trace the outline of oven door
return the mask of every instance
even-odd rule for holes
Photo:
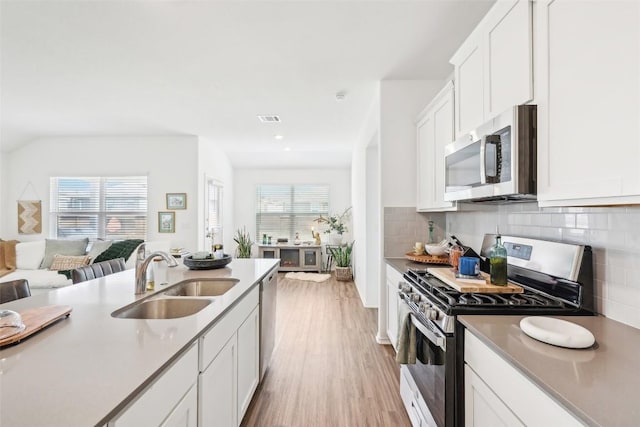
[[[455,347],[453,336],[447,336],[436,326],[430,323],[424,322],[412,314],[411,318],[416,328],[417,359],[415,364],[405,365],[418,390],[421,397],[418,401],[420,406],[427,406],[421,409],[425,419],[429,420],[428,425],[432,424],[436,427],[454,427],[455,408],[454,404],[455,366],[455,359],[454,355]]]

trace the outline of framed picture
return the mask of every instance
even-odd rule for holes
[[[186,193],[166,193],[166,208],[170,210],[182,210],[187,208],[187,197]]]
[[[158,233],[175,233],[175,212],[158,212]]]

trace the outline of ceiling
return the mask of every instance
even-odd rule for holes
[[[235,167],[343,167],[350,164],[351,150],[360,133],[375,98],[378,81],[385,79],[444,79],[453,72],[448,59],[489,8],[494,0],[356,1],[130,1],[2,1],[0,13],[0,145],[6,151],[44,136],[197,135],[222,147]],[[278,114],[282,123],[260,123],[257,114]],[[346,94],[341,102],[335,98],[338,92]]]

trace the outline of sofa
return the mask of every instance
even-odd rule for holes
[[[80,266],[122,257],[126,260],[126,269],[134,268],[137,249],[143,240],[135,239],[116,241],[97,241],[89,243],[88,239],[65,240],[53,239],[45,239],[33,241],[15,243],[15,269],[0,277],[0,282],[22,279],[27,279],[33,295],[54,289],[72,285],[71,270]],[[169,242],[147,242],[147,250],[169,250]]]

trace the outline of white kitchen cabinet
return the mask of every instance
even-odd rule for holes
[[[197,420],[197,406],[198,402],[197,397],[197,388],[194,384],[187,393],[174,409],[168,417],[162,424],[162,427],[197,427],[198,423]]]
[[[398,286],[403,280],[402,276],[399,272],[389,265],[387,263],[386,268],[387,303],[387,335],[394,349],[396,349],[398,328]]]
[[[532,28],[532,4],[530,0],[499,0],[490,10],[450,60],[454,67],[455,89],[455,138],[462,136],[487,121],[515,105],[524,104],[533,99]]]
[[[235,333],[224,346],[205,371],[200,374],[198,379],[199,401],[199,426],[218,426],[225,427],[238,425],[237,416],[237,399],[236,386],[237,382],[236,353],[236,337]]]
[[[536,2],[535,42],[536,50],[536,102],[538,106],[538,199],[540,206],[575,206],[633,204],[640,203],[640,169],[637,162],[640,157],[640,54],[640,3],[635,1],[606,2],[543,0]]]
[[[174,364],[165,370],[134,402],[111,422],[108,426],[117,427],[162,425],[166,422],[170,425],[194,425],[195,415],[192,407],[193,403],[189,394],[196,383],[198,375],[198,346],[195,342]],[[182,419],[192,424],[175,424]]]
[[[445,179],[445,166],[444,147],[453,141],[454,125],[454,92],[453,83],[449,82],[436,96],[420,115],[417,124],[417,211],[450,211],[456,209],[456,203],[444,201]]]
[[[475,373],[468,365],[465,365],[465,427],[516,427],[524,425],[502,401]]]
[[[259,367],[259,310],[257,306],[237,330],[237,342],[238,348],[237,355],[238,375],[237,373],[238,419],[242,419],[250,403],[258,384],[260,378]]]
[[[465,426],[497,426],[501,425],[512,426],[524,425],[531,426],[582,426],[583,424],[540,388],[466,329],[464,336],[465,384]]]
[[[200,374],[198,378],[198,409],[199,425],[203,427],[210,426],[235,427],[240,424],[255,392],[259,379],[259,363],[260,359],[259,346],[259,286],[256,287],[207,331],[200,339]]]

